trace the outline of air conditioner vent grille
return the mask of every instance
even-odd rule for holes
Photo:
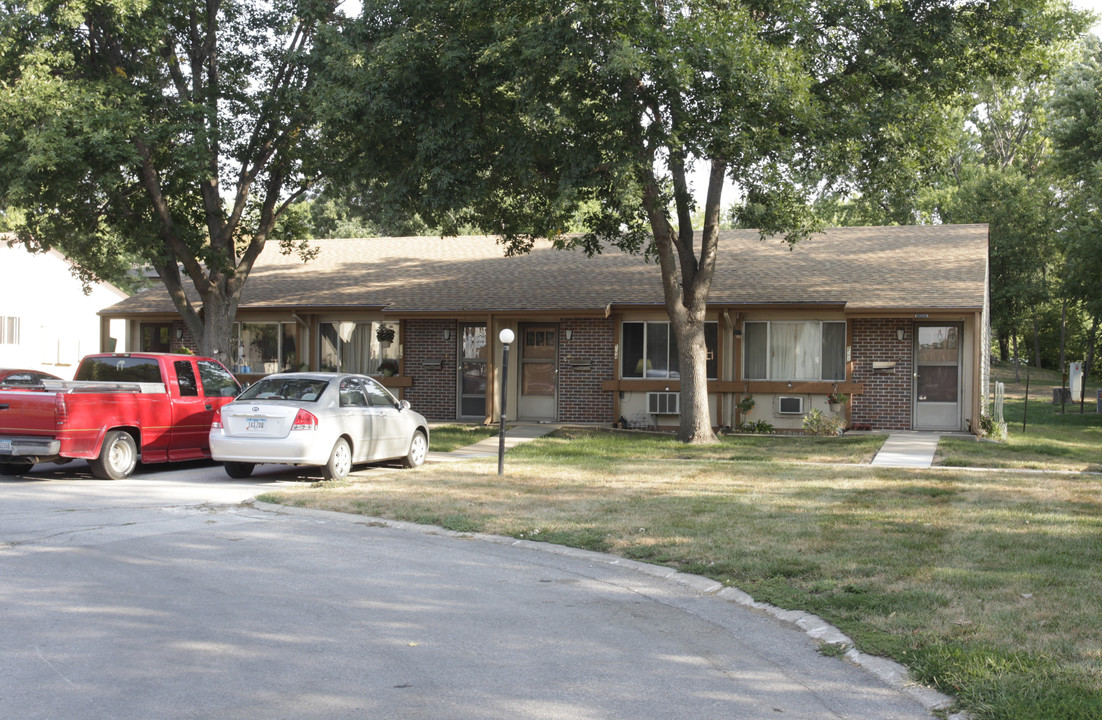
[[[648,413],[652,415],[680,415],[680,394],[677,392],[647,392],[647,403]]]

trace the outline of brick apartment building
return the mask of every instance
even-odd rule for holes
[[[374,374],[431,420],[496,421],[503,356],[498,333],[507,327],[515,333],[508,369],[508,418],[524,420],[608,424],[622,417],[660,426],[676,426],[680,385],[676,350],[664,308],[658,266],[614,249],[593,257],[538,242],[530,254],[507,258],[493,237],[336,239],[315,241],[319,256],[307,264],[269,244],[249,277],[237,316],[236,348],[226,364],[247,379],[286,369],[338,370]],[[778,239],[761,241],[755,231],[722,231],[706,332],[712,420],[716,427],[763,420],[780,429],[800,429],[803,416],[815,408],[844,415],[852,428],[969,431],[983,411],[988,379],[988,233],[986,225],[836,228],[812,237],[791,249]],[[158,287],[101,311],[105,319],[126,319],[128,347],[175,351],[193,343],[165,291]],[[851,401],[832,408],[829,397],[840,392]],[[738,403],[753,394],[754,409],[741,413]]]

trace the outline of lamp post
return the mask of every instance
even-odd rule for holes
[[[510,344],[515,340],[515,334],[511,329],[505,328],[499,334],[499,339],[503,345],[502,375],[499,440],[498,467],[498,475],[503,476],[506,427],[506,416],[507,384],[509,361],[509,354]]]

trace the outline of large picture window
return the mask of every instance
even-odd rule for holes
[[[813,321],[745,322],[743,330],[744,362],[744,378],[748,380],[845,380],[845,365],[846,323]]]
[[[294,323],[271,323],[234,323],[234,371],[243,373],[268,374],[285,370],[298,370],[302,362],[297,352]]]
[[[387,359],[396,361],[399,338],[395,336],[391,341],[379,341],[376,330],[381,323],[357,323],[349,321],[320,323],[320,356],[321,370],[368,374],[381,374],[380,365]],[[388,327],[397,331],[394,323],[387,323]]]
[[[680,378],[678,351],[675,336],[669,322],[626,322],[622,323],[621,356],[621,378],[645,378],[676,379]],[[707,351],[707,378],[714,379],[718,378],[718,364],[716,350],[718,343],[718,323],[709,322],[705,324],[705,340]]]

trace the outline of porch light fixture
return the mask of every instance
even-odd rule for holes
[[[451,332],[449,328],[445,328],[443,331],[443,339],[446,340],[450,340],[451,336]]]
[[[506,418],[507,382],[509,362],[508,362],[510,346],[515,339],[515,334],[510,328],[504,328],[499,334],[499,339],[503,345],[502,376],[500,419],[498,465],[498,475],[503,476],[506,428]]]
[[[900,342],[904,339],[905,331],[903,328],[898,328],[897,331],[897,337]]]
[[[572,340],[573,333],[572,329],[566,329],[565,332],[565,339],[569,341],[570,340]]]

